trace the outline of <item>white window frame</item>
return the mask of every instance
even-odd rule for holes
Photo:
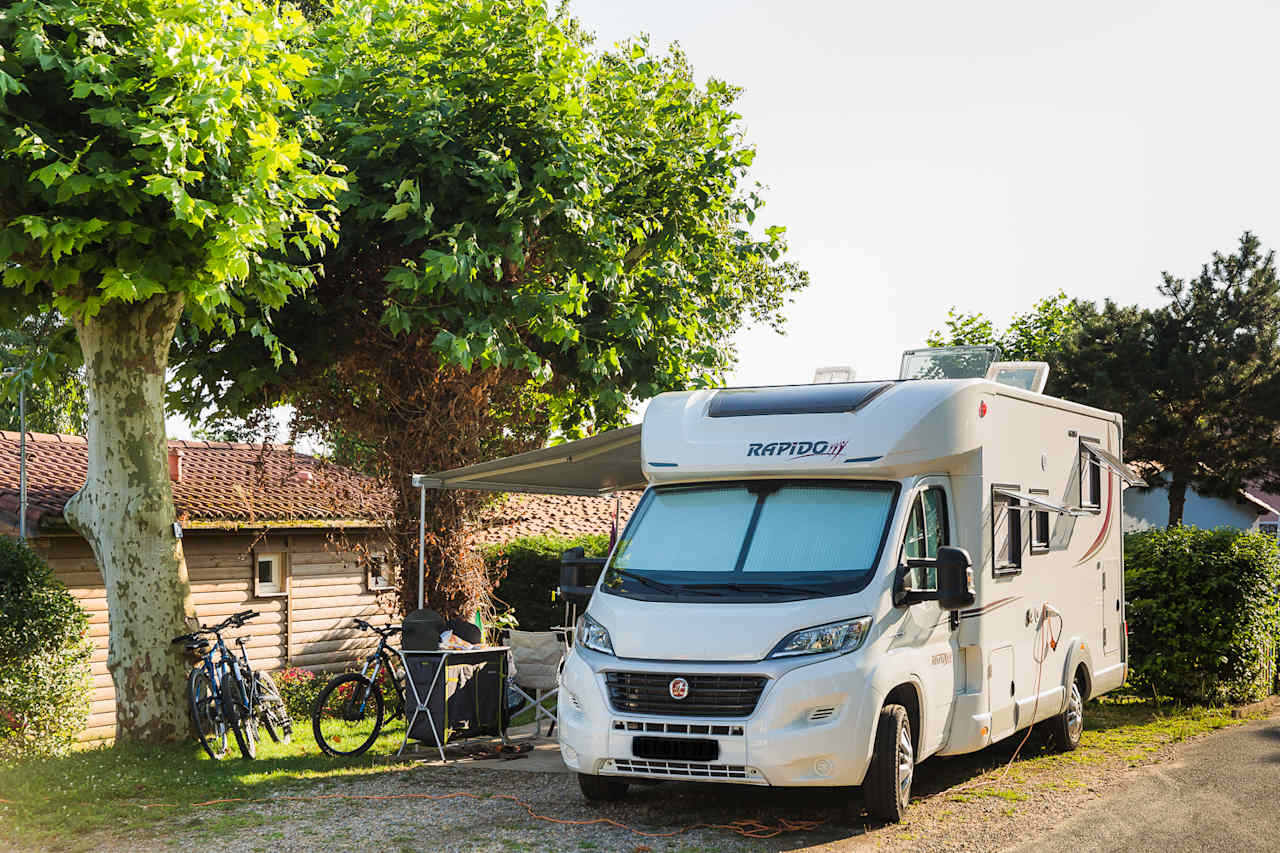
[[[252,554],[252,575],[254,594],[257,598],[279,597],[288,596],[288,585],[285,570],[286,565],[285,554],[281,551],[259,551],[255,550]],[[272,564],[271,580],[265,582],[261,577],[261,565],[264,561]]]
[[[1026,539],[1023,519],[1024,509],[1017,499],[996,491],[1002,489],[1019,490],[1018,485],[997,484],[992,487],[992,521],[991,530],[992,540],[993,575],[998,576],[1019,574],[1022,570],[1022,552]],[[1002,515],[1008,533],[1009,553],[1003,555],[996,552],[1000,545],[998,533]],[[1014,536],[1015,530],[1017,535],[1015,549]]]
[[[367,555],[365,559],[366,569],[366,588],[371,592],[389,591],[395,588],[389,577],[390,571],[390,566],[385,552],[374,552]],[[379,566],[380,570],[375,571]]]

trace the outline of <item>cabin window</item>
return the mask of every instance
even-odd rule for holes
[[[282,596],[286,594],[284,575],[284,561],[283,554],[276,552],[254,552],[252,557],[254,589],[255,596],[260,597]]]
[[[909,513],[903,544],[903,556],[907,559],[936,559],[939,548],[949,542],[948,522],[944,489],[933,487],[918,494]],[[921,567],[911,568],[911,589],[915,591],[931,591],[937,589],[937,567]]]
[[[992,507],[993,542],[993,566],[995,574],[1015,573],[1021,571],[1022,561],[1024,512],[1017,499],[993,490]],[[1016,490],[1018,486],[999,486],[1008,489]]]
[[[1084,509],[1100,510],[1101,504],[1102,476],[1102,466],[1100,460],[1087,450],[1083,441],[1079,451],[1080,507]]]
[[[393,585],[388,562],[385,553],[378,552],[368,555],[366,559],[367,587],[369,591],[382,591],[392,589]]]
[[[1050,514],[1048,510],[1035,509],[1030,512],[1030,550],[1032,554],[1045,553],[1049,551],[1050,531]],[[1030,494],[1044,496],[1047,500],[1048,494],[1047,490],[1040,490],[1032,489]]]

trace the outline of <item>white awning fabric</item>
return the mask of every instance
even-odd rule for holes
[[[1115,455],[1091,442],[1083,442],[1085,449],[1101,463],[1119,475],[1129,486],[1146,486],[1145,481],[1135,473]]]
[[[599,496],[616,491],[644,488],[647,482],[642,470],[641,451],[641,425],[633,425],[564,444],[473,465],[425,475],[415,475],[414,484],[425,488],[498,492]]]
[[[1032,508],[1075,517],[1085,515],[1082,511],[1064,506],[1053,502],[1043,495],[1038,495],[1007,488],[1001,488],[997,487],[994,491],[998,494],[1017,500],[1020,506]]]

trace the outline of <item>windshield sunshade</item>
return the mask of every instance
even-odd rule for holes
[[[893,382],[882,381],[719,390],[710,403],[709,416],[714,418],[765,415],[847,413],[856,411],[893,385]]]
[[[878,561],[897,493],[895,483],[833,483],[829,481],[754,481],[697,486],[677,486],[651,490],[641,503],[621,539],[602,585],[607,589],[654,596],[655,584],[643,584],[644,578],[677,588],[730,595],[770,592],[784,595],[792,588],[811,594],[844,594],[865,585]]]

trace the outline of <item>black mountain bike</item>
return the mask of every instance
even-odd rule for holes
[[[385,720],[404,715],[404,674],[392,663],[399,657],[391,648],[389,639],[402,631],[400,626],[377,627],[357,618],[354,625],[361,630],[376,632],[381,641],[365,660],[360,672],[349,672],[332,678],[320,692],[313,707],[312,724],[316,742],[325,753],[335,756],[357,756],[367,751],[382,731]]]
[[[246,610],[229,617],[215,626],[202,626],[196,631],[173,638],[173,643],[181,644],[201,658],[189,673],[187,690],[190,710],[199,742],[212,759],[219,760],[227,754],[229,732],[233,735],[243,758],[255,758],[260,723],[275,742],[291,741],[293,724],[277,686],[269,673],[254,671],[248,657],[243,636],[235,640],[240,652],[239,657],[232,653],[221,635],[222,631],[243,626],[247,621],[259,615],[256,611]]]

